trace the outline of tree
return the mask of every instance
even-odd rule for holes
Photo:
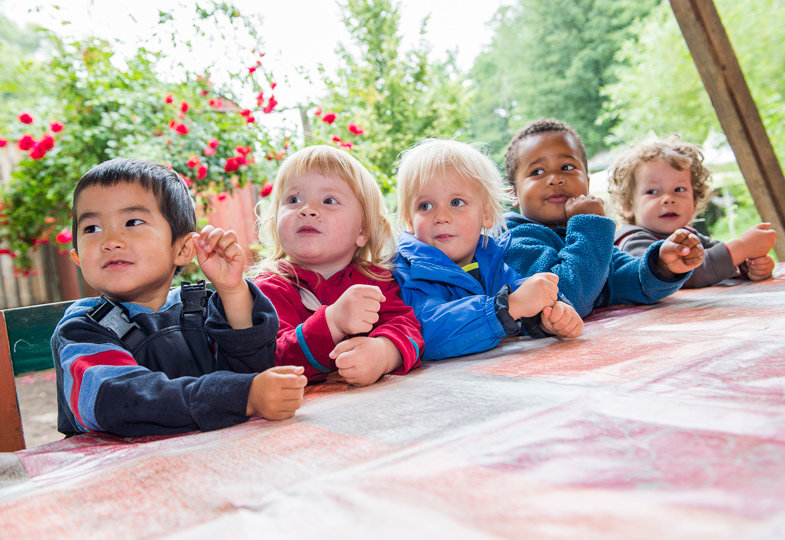
[[[471,128],[474,139],[490,141],[499,159],[514,132],[530,121],[540,117],[556,117],[573,125],[581,135],[590,154],[604,147],[604,139],[613,125],[613,117],[599,118],[606,98],[599,91],[613,80],[614,56],[621,44],[630,34],[631,23],[649,12],[656,0],[553,0],[547,3],[536,0],[519,0],[514,4],[500,8],[493,20],[494,37],[488,49],[478,56],[470,74],[477,95],[472,108]]]
[[[209,74],[191,72],[181,66],[178,77],[171,68],[163,78],[158,70],[163,54],[140,48],[119,66],[111,60],[115,52],[109,43],[93,38],[69,43],[46,31],[42,32],[53,53],[43,60],[30,59],[20,63],[19,73],[0,86],[17,109],[0,120],[0,145],[14,145],[25,154],[8,185],[3,188],[0,222],[0,252],[15,257],[17,267],[26,268],[30,263],[28,250],[47,242],[71,243],[70,219],[72,190],[79,177],[91,167],[112,157],[131,157],[162,162],[171,165],[191,187],[198,202],[206,208],[209,194],[220,194],[253,180],[262,183],[271,176],[273,165],[255,155],[283,157],[283,143],[258,120],[275,109],[272,77],[262,69],[258,48],[237,54],[240,63],[217,89]],[[214,4],[209,8],[197,8],[197,22],[243,27],[243,16],[229,4]],[[161,26],[166,26],[173,19],[161,11]],[[254,102],[243,106],[249,95]]]
[[[391,190],[394,165],[399,153],[423,137],[453,137],[462,134],[469,114],[469,94],[464,88],[452,56],[440,62],[430,60],[431,49],[422,41],[413,51],[401,52],[401,37],[399,31],[399,7],[392,0],[347,0],[342,6],[344,23],[352,38],[352,46],[342,45],[338,51],[343,64],[335,74],[328,74],[322,69],[321,74],[327,87],[327,94],[320,104],[313,131],[306,142],[324,142],[344,145],[351,149],[375,171],[385,192]],[[427,24],[427,19],[422,23],[421,36]]]

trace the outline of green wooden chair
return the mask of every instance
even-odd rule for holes
[[[53,364],[50,339],[56,325],[72,301],[0,310],[0,452],[11,452],[24,449],[25,445],[22,423],[16,391],[14,375],[24,372],[52,368]]]

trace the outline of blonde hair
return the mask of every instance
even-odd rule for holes
[[[695,215],[700,214],[711,196],[710,179],[710,171],[703,164],[703,154],[699,145],[682,141],[677,133],[665,139],[656,139],[640,143],[632,146],[615,160],[609,173],[609,184],[608,191],[612,202],[616,208],[621,219],[627,223],[634,223],[634,216],[627,217],[623,214],[632,210],[636,179],[635,175],[639,166],[647,162],[659,159],[664,161],[677,170],[689,170],[693,189],[693,195],[696,208]]]
[[[370,172],[355,158],[345,151],[326,145],[316,145],[301,149],[288,157],[279,168],[266,213],[259,216],[259,242],[271,244],[273,252],[251,269],[250,273],[257,275],[264,272],[269,272],[284,276],[290,273],[280,268],[293,263],[282,248],[277,231],[278,214],[287,181],[296,176],[315,174],[344,180],[350,187],[363,209],[363,229],[368,236],[366,244],[356,249],[352,262],[360,272],[373,279],[382,280],[392,280],[389,270],[393,238],[390,224],[386,216],[387,210],[382,193]],[[261,211],[257,205],[257,215]],[[379,268],[385,270],[381,274]]]
[[[465,180],[479,183],[483,189],[485,197],[485,210],[493,224],[491,229],[481,231],[486,240],[488,236],[496,236],[505,230],[502,201],[511,201],[510,194],[504,186],[501,174],[492,160],[475,147],[469,144],[454,140],[426,139],[402,153],[397,173],[398,219],[401,229],[409,229],[413,216],[413,205],[423,187],[435,177],[442,175],[451,170]]]

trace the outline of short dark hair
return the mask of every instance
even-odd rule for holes
[[[184,181],[177,172],[162,164],[125,158],[116,158],[104,162],[92,168],[79,179],[73,194],[72,225],[74,250],[78,253],[77,208],[79,195],[84,189],[94,186],[108,187],[123,184],[137,183],[146,190],[152,192],[158,203],[161,213],[169,224],[172,236],[172,243],[187,234],[196,230],[196,219],[194,202]],[[177,267],[176,274],[183,268]]]
[[[548,132],[565,132],[572,136],[578,145],[581,160],[588,173],[588,163],[587,156],[584,144],[581,138],[573,127],[568,124],[553,118],[543,118],[534,121],[518,131],[511,140],[505,154],[505,179],[514,189],[515,185],[515,177],[518,165],[518,151],[520,146],[525,139],[538,134]]]

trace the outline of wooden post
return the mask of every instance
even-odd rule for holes
[[[736,56],[712,0],[670,0],[671,6],[703,83],[707,91],[724,132],[727,137],[761,218],[771,223],[779,234],[774,248],[780,261],[785,261],[785,178],[743,75]]]
[[[14,452],[25,448],[25,443],[21,419],[15,386],[15,382],[9,342],[4,313],[0,310],[0,452]]]

